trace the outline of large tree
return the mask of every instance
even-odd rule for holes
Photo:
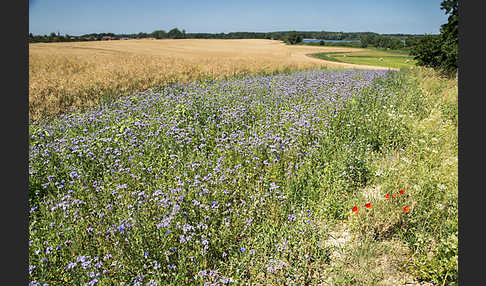
[[[445,10],[445,14],[449,14],[448,23],[441,25],[441,40],[442,44],[441,47],[443,52],[441,56],[441,64],[443,69],[449,72],[455,72],[458,68],[458,0],[444,0],[441,4],[441,9]]]
[[[417,64],[419,65],[431,67],[449,74],[455,73],[458,69],[458,0],[443,0],[440,9],[445,10],[445,13],[449,15],[447,23],[441,26],[440,35],[436,36],[430,35],[423,38],[416,43],[411,49],[411,55],[414,55],[414,59],[417,60]]]
[[[174,39],[181,39],[185,37],[185,30],[184,33],[182,32],[177,28],[172,28],[168,33],[168,37]]]

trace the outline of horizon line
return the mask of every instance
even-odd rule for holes
[[[269,33],[292,32],[318,32],[341,33],[345,34],[358,33],[372,33],[380,35],[412,35],[416,36],[421,35],[439,35],[440,33],[435,34],[433,33],[405,33],[401,32],[391,33],[380,33],[369,31],[363,31],[357,32],[359,31],[346,32],[342,31],[310,30],[279,30],[277,31],[268,31],[264,32],[248,31],[242,31],[220,32],[189,32],[185,31],[185,34],[220,34],[243,33]],[[124,32],[120,33],[108,32],[91,32],[78,35],[71,34],[65,33],[63,35],[80,36],[92,34],[106,34],[125,35],[140,34],[138,33],[150,34],[156,31],[163,31],[168,32],[173,29],[178,29],[181,31],[186,29],[180,29],[176,27],[169,30],[161,29],[150,32],[138,32],[128,33]],[[31,32],[28,33],[37,36],[44,36],[39,34],[36,35]],[[48,35],[54,32],[50,32],[43,35]],[[58,29],[57,33],[62,35],[59,30]]]

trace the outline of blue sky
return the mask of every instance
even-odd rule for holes
[[[48,34],[52,32],[73,35],[108,32],[119,34],[126,33],[150,32],[161,29],[167,31],[176,27],[189,33],[204,32],[209,33],[286,31],[290,30],[307,31],[366,32],[417,34],[439,34],[441,25],[447,22],[447,16],[440,8],[441,0],[340,0],[333,1],[319,0],[200,0],[159,1],[153,0],[91,0],[77,1],[55,0],[29,0],[29,32],[38,35]]]

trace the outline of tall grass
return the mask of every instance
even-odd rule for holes
[[[398,238],[414,256],[410,264],[402,269],[414,277],[431,281],[454,281],[458,271],[454,268],[457,207],[457,175],[452,171],[455,165],[456,129],[454,86],[447,86],[443,80],[419,71],[412,73],[376,71],[314,71],[172,84],[158,90],[150,90],[108,102],[87,112],[67,114],[49,122],[41,121],[30,124],[29,183],[30,220],[29,263],[30,279],[39,283],[84,285],[106,285],[126,283],[144,285],[201,285],[205,283],[246,285],[320,285],[327,283],[376,285],[384,276],[370,268],[371,278],[333,257],[334,246],[329,241],[336,225],[349,225],[355,239],[368,242],[345,254],[348,259],[369,259],[385,251],[379,242]],[[388,192],[403,186],[409,196],[411,210],[401,225],[386,219],[397,209],[381,207],[373,201],[373,215],[357,217],[350,212],[352,206],[367,198],[362,190],[376,186]],[[450,248],[433,248],[426,257],[427,239],[434,239]],[[390,161],[392,154],[403,154],[408,160]],[[383,232],[384,222],[395,226]]]
[[[372,130],[389,130],[398,136],[394,144],[386,144],[384,150],[371,166],[374,171],[374,176],[368,187],[357,193],[352,199],[353,203],[359,206],[359,214],[352,216],[349,222],[352,230],[356,234],[355,242],[350,248],[364,249],[357,241],[365,242],[366,247],[378,248],[383,250],[386,242],[398,240],[394,245],[401,250],[388,254],[388,260],[400,261],[399,267],[377,271],[373,270],[362,274],[358,268],[347,269],[354,279],[365,281],[371,272],[381,278],[389,276],[390,270],[406,273],[417,281],[429,281],[436,285],[457,285],[458,249],[458,221],[457,124],[457,81],[445,78],[429,69],[419,69],[397,82],[396,95],[382,104],[384,122],[397,122],[401,126],[398,133],[389,127],[383,129],[379,126],[367,126]],[[349,256],[372,263],[380,259],[380,255],[350,253]],[[367,202],[372,202],[372,209],[368,210],[362,206]],[[382,131],[372,137],[379,138]],[[398,190],[404,190],[405,194],[400,194]],[[410,208],[408,212],[404,212],[405,207]]]

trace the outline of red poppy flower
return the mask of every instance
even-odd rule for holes
[[[392,198],[396,198],[396,194],[392,194]]]
[[[403,210],[405,211],[403,212],[407,212],[411,209],[407,206],[405,206]]]
[[[385,194],[385,198],[388,199],[390,198],[390,196],[387,192],[387,194]]]
[[[352,212],[356,212],[357,214],[358,210],[358,208],[356,205],[352,208]]]
[[[401,194],[405,194],[405,193],[404,189],[402,189],[398,192]]]
[[[366,208],[371,208],[371,202],[370,202],[366,204],[365,205]]]

